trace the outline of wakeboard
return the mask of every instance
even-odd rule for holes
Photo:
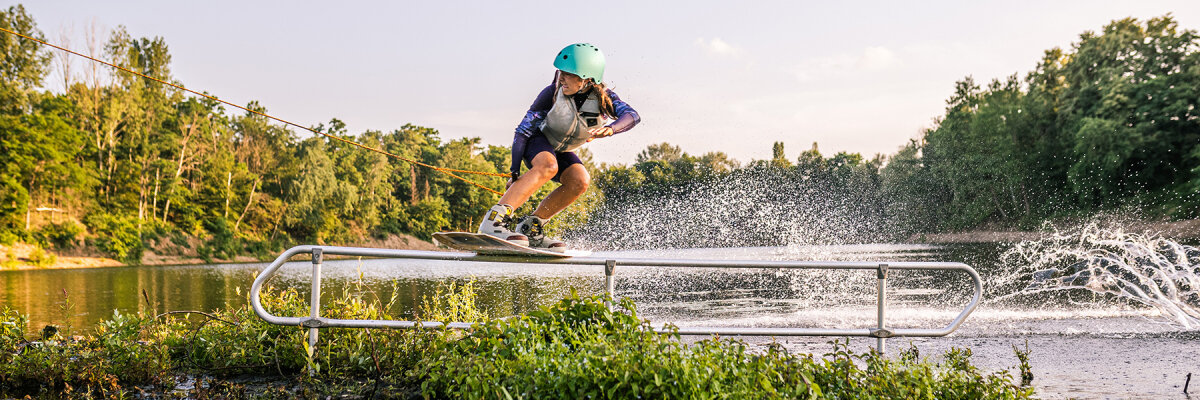
[[[578,252],[572,251],[562,253],[528,247],[513,243],[490,235],[466,232],[439,232],[433,234],[433,239],[437,244],[454,249],[474,252],[481,255],[529,256],[563,258],[579,255]]]

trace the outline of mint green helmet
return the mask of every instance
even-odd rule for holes
[[[598,48],[591,44],[585,43],[575,43],[567,46],[560,51],[556,57],[553,65],[559,70],[577,75],[585,79],[591,78],[598,83],[602,82],[603,75],[605,67],[605,56]]]

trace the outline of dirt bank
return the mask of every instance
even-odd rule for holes
[[[51,250],[40,251],[37,246],[21,243],[10,246],[0,245],[0,269],[18,270],[37,269],[56,269],[118,267],[128,265],[117,260],[100,255],[93,249],[74,249],[69,252],[58,252]],[[142,265],[190,265],[207,263],[194,251],[201,242],[189,239],[188,245],[173,244],[168,241],[149,242],[142,258]],[[437,245],[410,235],[393,235],[380,239],[373,238],[356,242],[329,245],[377,248],[424,250],[438,250]],[[213,259],[211,263],[237,263],[270,261],[274,255],[265,260],[245,255],[240,255],[230,259]]]

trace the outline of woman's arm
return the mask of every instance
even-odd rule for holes
[[[630,106],[619,98],[617,94],[611,90],[606,91],[613,103],[614,111],[617,113],[615,121],[607,125],[612,130],[614,134],[624,132],[630,130],[640,122],[640,115]]]
[[[531,105],[525,116],[518,125],[515,130],[512,149],[510,172],[515,175],[519,175],[521,168],[521,163],[526,143],[529,137],[538,132],[538,127],[548,111],[552,107],[555,90],[554,85],[549,85],[540,92]]]

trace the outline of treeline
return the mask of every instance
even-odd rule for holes
[[[969,77],[959,82],[936,125],[891,156],[867,158],[855,153],[820,154],[816,145],[792,159],[777,142],[772,159],[743,164],[718,151],[694,157],[668,142],[647,147],[631,165],[595,165],[582,153],[596,186],[552,226],[559,234],[616,248],[881,241],[907,237],[910,233],[965,229],[987,224],[1028,228],[1046,219],[1133,210],[1149,217],[1200,218],[1200,43],[1194,30],[1180,29],[1170,16],[1143,21],[1115,20],[1098,33],[1087,32],[1068,50],[1050,49],[1032,72],[980,85]],[[195,252],[203,258],[228,258],[244,252],[264,256],[293,243],[347,243],[394,233],[427,238],[436,230],[473,230],[481,212],[496,201],[496,195],[440,173],[319,136],[302,135],[252,113],[228,112],[221,104],[141,78],[95,66],[72,72],[68,59],[10,34],[0,34],[0,243],[22,240],[62,249],[94,248],[131,263],[140,259],[145,246]],[[335,118],[312,129],[433,165],[486,172],[507,171],[509,147],[481,145],[479,138],[443,140],[435,129],[408,125],[393,130],[351,134]],[[168,47],[162,38],[134,38],[119,27],[104,39],[88,37],[88,53],[159,79],[172,81]],[[44,37],[20,5],[0,11],[0,26],[35,37]],[[53,64],[57,64],[65,91],[57,94],[43,88]],[[504,189],[501,178],[474,178],[494,190]],[[532,207],[549,188],[545,187],[526,207]],[[253,101],[247,108],[267,111]]]
[[[54,56],[39,45],[10,34],[0,34],[0,86],[0,242],[23,240],[67,249],[87,243],[122,260],[135,262],[142,257],[143,244],[168,243],[157,247],[196,248],[202,257],[227,258],[246,252],[265,254],[293,242],[345,242],[392,233],[406,233],[425,238],[441,229],[470,229],[475,218],[495,201],[495,195],[439,173],[319,136],[305,138],[254,113],[229,113],[219,103],[125,73],[110,73],[101,66],[84,68],[79,76],[62,67],[66,92],[54,93],[42,89]],[[480,139],[442,140],[435,129],[409,125],[388,132],[370,131],[357,135],[347,134],[343,123],[335,119],[314,129],[436,166],[490,172],[507,170],[509,148],[480,146]],[[91,55],[159,79],[173,82],[168,47],[162,38],[134,38],[118,27],[100,44],[90,45]],[[43,35],[20,5],[0,11],[0,26],[40,39]],[[500,178],[482,178],[481,183],[499,190],[504,186]],[[247,108],[262,112],[267,110],[252,101]]]
[[[1084,32],[1068,51],[1057,48],[1046,51],[1032,72],[992,81],[982,88],[970,76],[957,83],[955,92],[947,101],[946,114],[917,141],[893,155],[882,176],[889,194],[919,214],[912,216],[914,223],[930,222],[937,227],[959,229],[991,222],[1029,226],[1047,218],[1090,215],[1103,210],[1139,214],[1144,217],[1200,218],[1200,93],[1200,41],[1195,30],[1181,29],[1169,15],[1143,22],[1130,18],[1111,22],[1099,32]]]

